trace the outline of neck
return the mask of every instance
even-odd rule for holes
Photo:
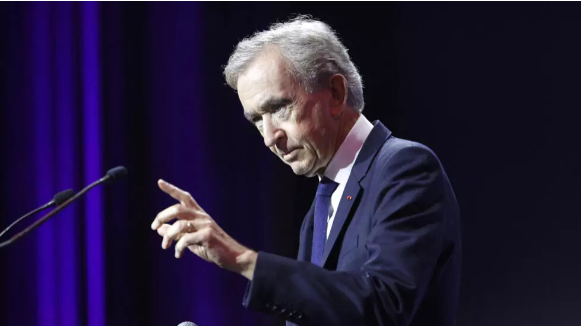
[[[334,142],[331,156],[325,166],[316,172],[319,176],[323,175],[326,168],[337,151],[357,121],[361,114],[360,112],[350,109],[346,109],[339,118],[339,123]]]
[[[343,118],[339,127],[339,131],[338,131],[335,143],[334,153],[336,153],[339,148],[357,121],[360,116],[360,113],[352,110],[345,110],[348,111],[343,114]]]

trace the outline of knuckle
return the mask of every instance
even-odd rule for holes
[[[190,215],[192,214],[192,210],[186,206],[180,204],[177,213],[178,214],[183,216],[184,215]]]
[[[166,234],[165,237],[170,238],[174,238],[177,233],[175,229],[174,228],[170,228]]]
[[[201,237],[203,240],[207,240],[212,236],[213,230],[212,228],[208,227],[207,227],[201,230]]]

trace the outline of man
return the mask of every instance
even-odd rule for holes
[[[300,16],[289,22],[278,24],[239,43],[225,69],[226,81],[237,91],[246,117],[262,134],[266,146],[298,175],[317,176],[320,181],[316,196],[301,228],[298,260],[250,250],[232,239],[195,201],[189,194],[161,180],[159,187],[180,202],[159,213],[151,227],[163,236],[162,247],[167,248],[176,240],[175,254],[178,259],[186,247],[202,258],[250,279],[243,305],[257,310],[278,314],[297,325],[447,325],[454,325],[458,299],[461,245],[458,207],[448,179],[435,154],[423,145],[394,137],[380,122],[370,123],[361,113],[364,105],[361,79],[346,50],[328,25]],[[178,219],[173,225],[166,223]]]

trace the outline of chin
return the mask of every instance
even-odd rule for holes
[[[295,168],[295,167],[291,165],[291,169],[292,169],[294,174],[299,175],[303,175],[307,172],[309,172],[299,167]]]
[[[306,162],[298,162],[298,161],[290,164],[291,167],[293,171],[296,175],[303,175],[307,177],[312,177],[316,175],[315,171],[313,170],[311,165]]]

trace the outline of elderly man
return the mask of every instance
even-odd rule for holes
[[[454,325],[458,301],[461,244],[459,211],[452,188],[442,166],[433,152],[421,144],[397,138],[380,122],[370,123],[362,113],[364,106],[361,77],[342,44],[328,25],[305,17],[299,17],[288,22],[277,24],[240,42],[231,56],[224,72],[229,85],[237,91],[246,117],[263,136],[265,145],[297,174],[319,178],[317,194],[301,228],[298,260],[247,249],[224,232],[187,192],[160,180],[159,187],[180,202],[158,214],[151,227],[163,236],[162,247],[167,248],[176,240],[175,255],[179,258],[186,247],[203,259],[240,274],[250,280],[244,299],[244,305],[253,309],[278,314],[297,325],[428,325],[433,326]]]

